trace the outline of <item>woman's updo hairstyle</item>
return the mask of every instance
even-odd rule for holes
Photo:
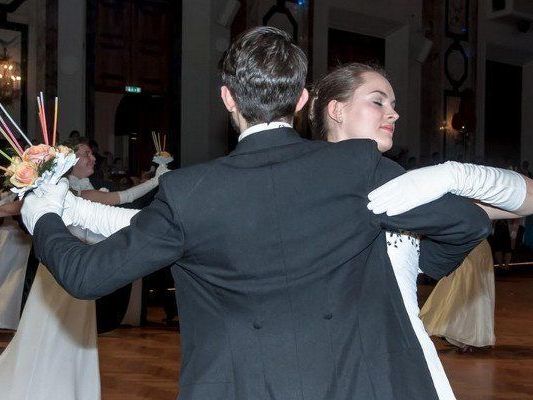
[[[368,64],[356,63],[351,63],[337,68],[320,79],[313,87],[311,91],[311,98],[309,106],[309,119],[315,139],[327,140],[327,136],[329,128],[328,123],[327,107],[331,100],[335,100],[339,102],[346,102],[350,100],[355,90],[364,83],[363,73],[377,73],[386,78],[386,72],[380,67]]]

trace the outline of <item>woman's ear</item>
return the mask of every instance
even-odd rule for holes
[[[328,104],[327,109],[327,113],[329,118],[330,118],[339,124],[343,122],[343,112],[344,104],[336,100],[331,100]]]

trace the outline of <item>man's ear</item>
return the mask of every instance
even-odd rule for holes
[[[336,100],[331,100],[328,104],[327,109],[327,113],[328,117],[338,123],[342,123],[343,119],[342,115],[343,113],[344,104]]]
[[[296,113],[300,111],[304,107],[307,102],[309,98],[309,94],[306,88],[304,88],[297,103],[295,111]]]
[[[224,104],[226,108],[230,113],[236,111],[237,106],[235,101],[232,96],[228,87],[226,86],[222,86],[221,89],[221,97]]]

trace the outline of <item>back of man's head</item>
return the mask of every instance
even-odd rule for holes
[[[307,58],[303,51],[293,43],[291,37],[285,32],[272,27],[262,26],[244,32],[228,49],[221,63],[223,85],[228,88],[236,103],[239,111],[249,125],[282,120],[291,121],[295,112],[295,108],[305,86],[307,70]]]

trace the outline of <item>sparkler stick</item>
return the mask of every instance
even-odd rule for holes
[[[4,151],[0,150],[0,154],[6,158],[9,162],[12,162],[13,161],[11,157],[7,155]]]
[[[58,109],[58,98],[56,95],[55,99],[54,108],[54,116],[53,131],[52,142],[52,146],[55,146],[56,142],[57,131],[57,127]]]
[[[13,134],[4,120],[0,115],[0,122],[3,126],[5,131],[9,136],[11,140],[15,145],[15,150],[18,150],[18,152],[22,153],[23,151],[22,147],[20,145]]]
[[[2,110],[9,120],[15,127],[28,144],[28,145],[32,146],[32,144],[31,142],[12,118],[10,115],[1,103],[0,104],[0,109]]]
[[[40,92],[40,96],[41,108],[43,124],[43,135],[45,144],[49,145],[48,135],[47,128],[46,114],[44,100],[43,92]]]
[[[152,130],[152,135],[154,143],[155,148],[157,153],[159,153],[161,152],[160,145],[155,132],[153,131]]]
[[[4,129],[0,127],[0,133],[2,133],[10,145],[15,151],[18,154],[16,155],[22,156],[22,152],[18,149],[16,145],[11,139],[8,134],[4,131]]]
[[[45,135],[45,131],[43,115],[43,111],[40,97],[38,96],[37,95],[38,110],[39,120],[41,125],[41,129],[45,145],[46,144],[48,144],[47,141],[47,136]]]

